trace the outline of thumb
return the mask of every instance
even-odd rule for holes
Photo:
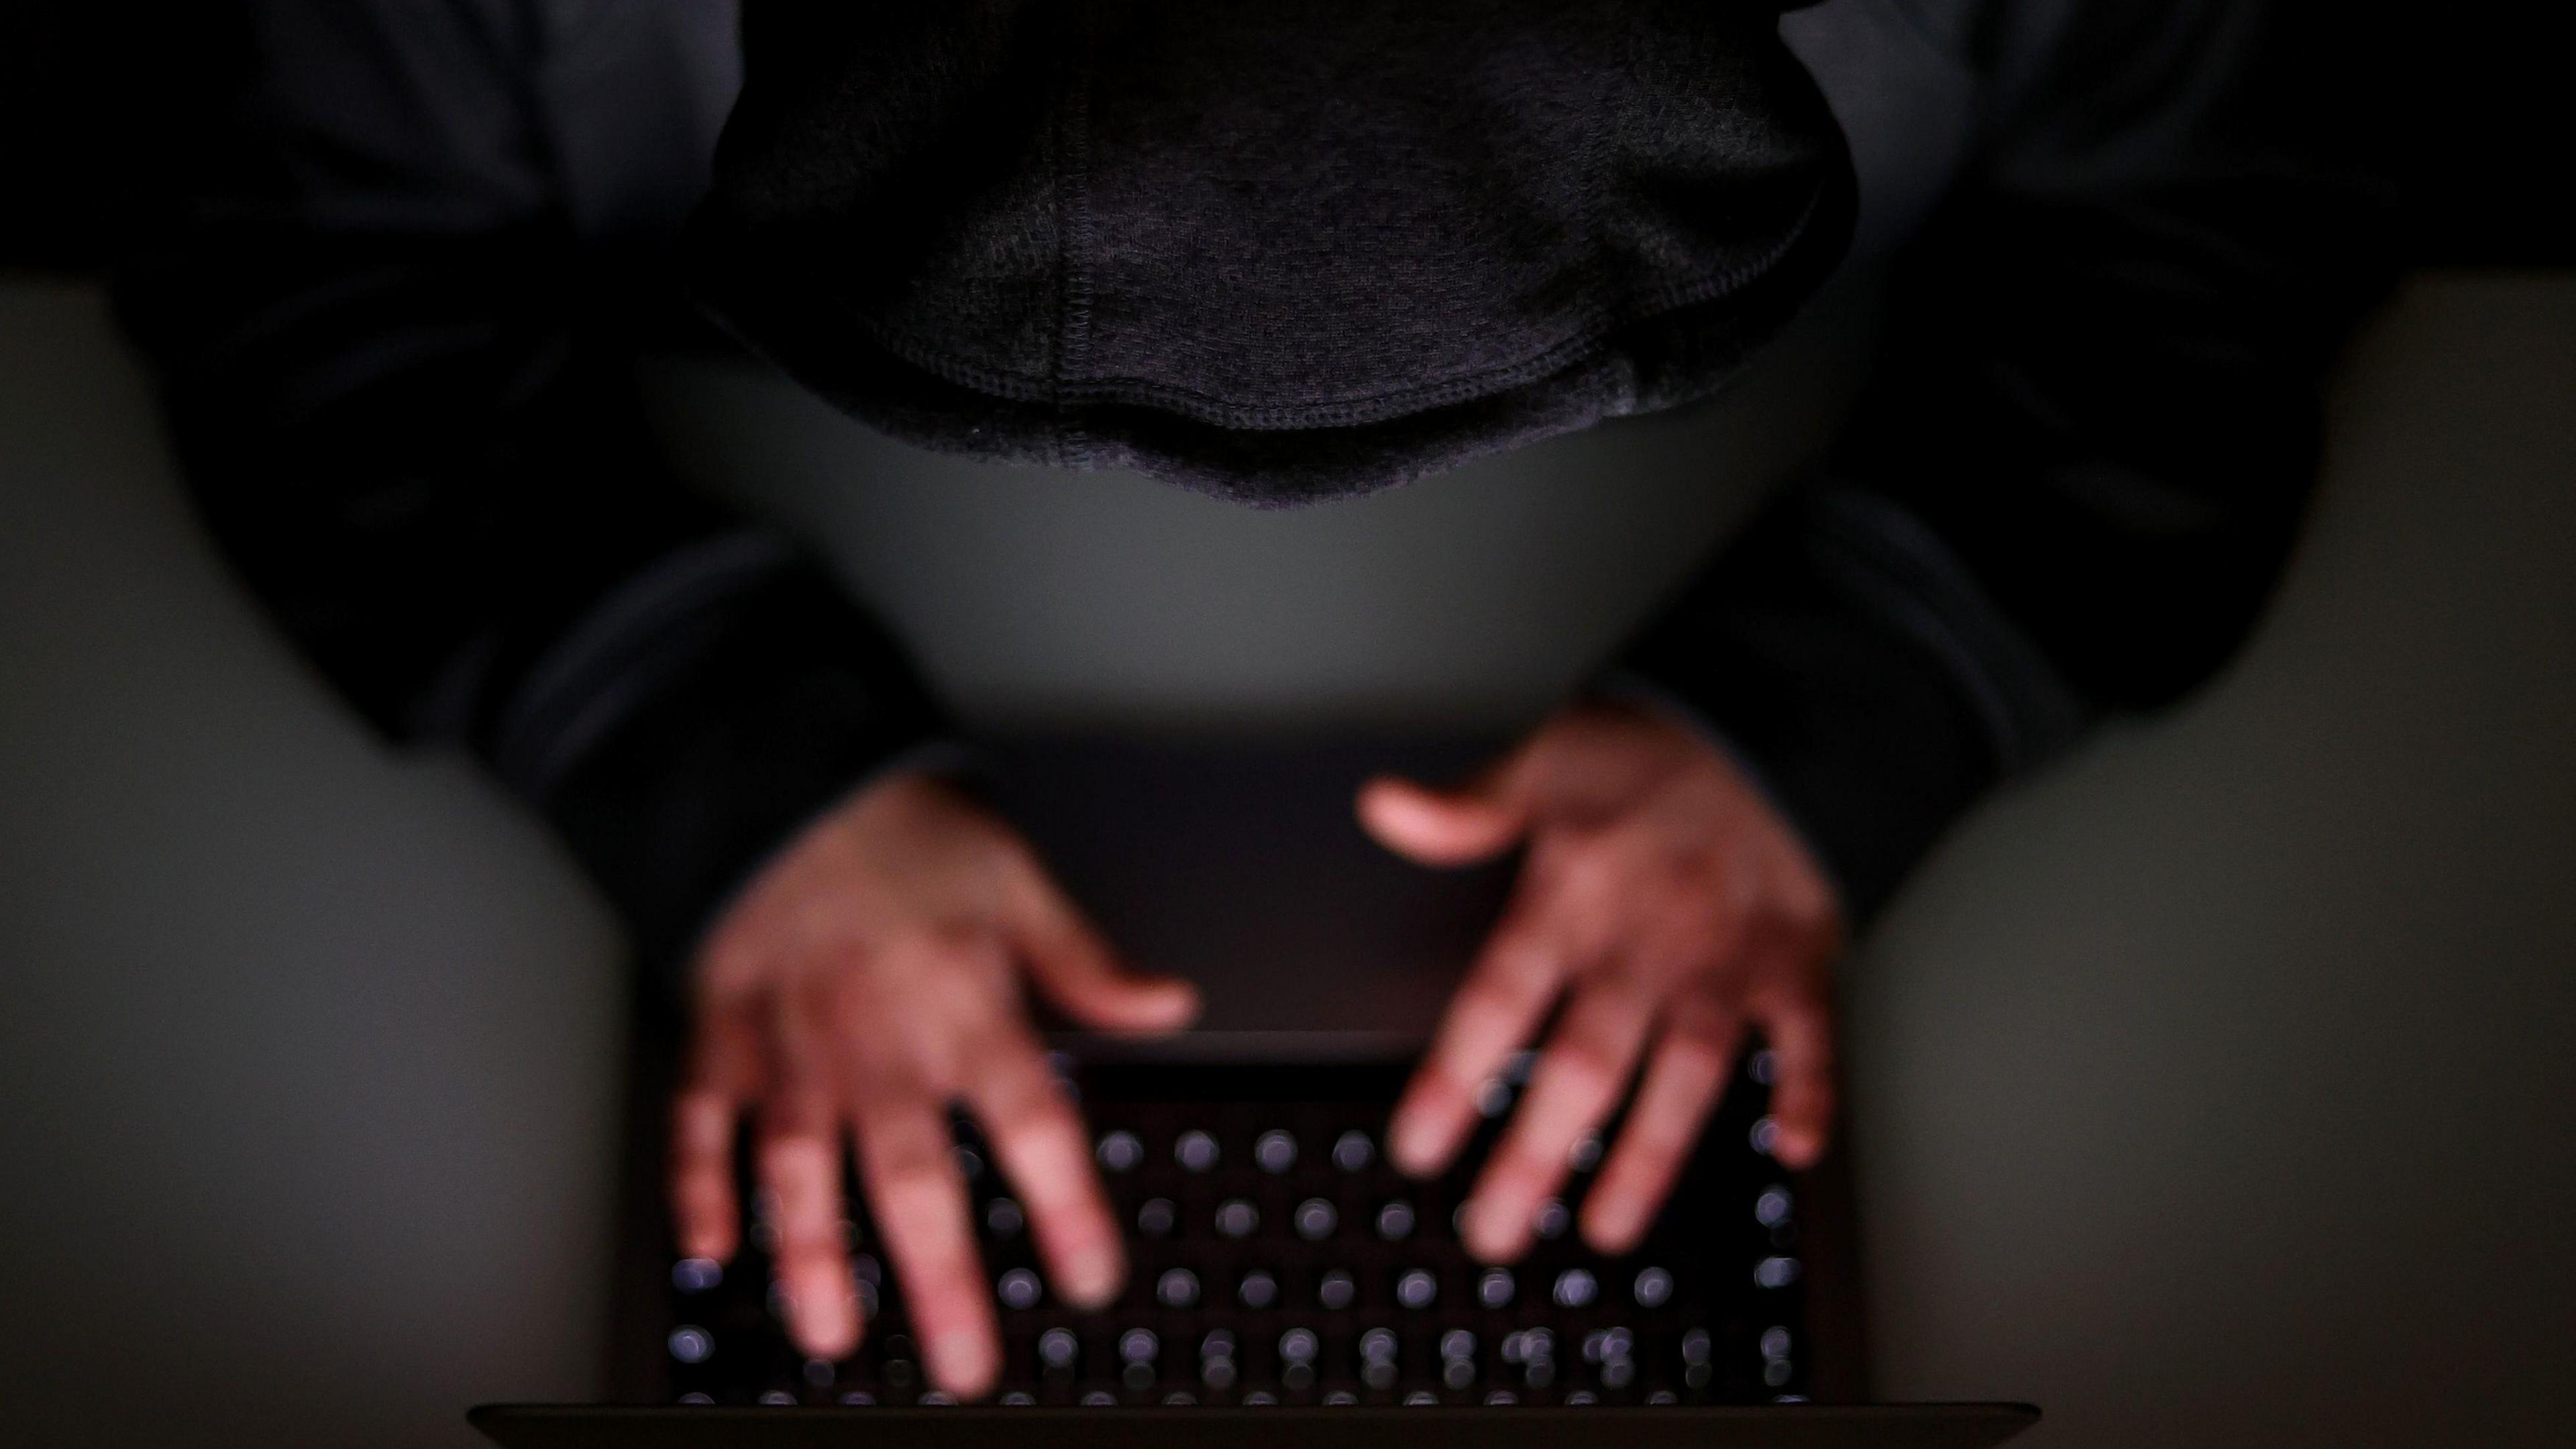
[[[1354,804],[1360,823],[1372,838],[1394,853],[1426,866],[1463,866],[1491,859],[1512,847],[1528,831],[1529,805],[1523,783],[1525,755],[1516,755],[1477,780],[1453,789],[1439,790],[1396,776],[1378,776],[1362,786]]]
[[[1042,996],[1081,1025],[1097,1030],[1153,1036],[1179,1030],[1196,1018],[1201,1005],[1197,988],[1185,979],[1141,973],[1125,964],[1053,883],[1040,876],[1019,888],[1009,914],[1012,933],[1032,982]]]

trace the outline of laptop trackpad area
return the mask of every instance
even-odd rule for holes
[[[1352,811],[1355,790],[1373,774],[1391,770],[1435,782],[1455,780],[1483,763],[1500,742],[1424,741],[1272,744],[1125,740],[1020,742],[995,750],[997,799],[1116,948],[1141,969],[1187,977],[1203,989],[1205,1011],[1194,1030],[1162,1044],[1116,1042],[1058,1029],[1049,1038],[1088,1060],[1293,1061],[1389,1060],[1418,1053],[1509,892],[1516,859],[1464,870],[1429,870],[1394,857],[1363,834]]]

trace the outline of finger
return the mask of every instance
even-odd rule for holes
[[[1500,855],[1524,835],[1529,827],[1535,744],[1524,744],[1468,784],[1448,790],[1435,789],[1395,775],[1380,775],[1363,784],[1354,805],[1362,826],[1382,847],[1427,866],[1463,866]]]
[[[1181,1029],[1194,1019],[1201,1005],[1196,987],[1183,979],[1139,973],[1125,966],[1074,905],[1034,862],[1016,873],[1006,900],[1006,921],[1032,980],[1044,997],[1083,1025],[1096,1029],[1132,1033],[1163,1033]]]
[[[979,1397],[990,1388],[999,1367],[998,1331],[968,1223],[969,1205],[941,1098],[915,1080],[883,1076],[857,1085],[852,1112],[872,1217],[898,1274],[932,1379],[961,1400]]]
[[[1078,1308],[1097,1308],[1114,1298],[1126,1270],[1116,1222],[1093,1169],[1083,1122],[1046,1067],[1039,1043],[1022,1028],[999,1034],[973,1054],[977,1071],[968,1084],[968,1097],[1002,1168],[1020,1192],[1035,1239],[1058,1293]]]
[[[1526,812],[1510,803],[1469,794],[1441,792],[1400,777],[1380,776],[1363,784],[1354,805],[1363,829],[1383,847],[1418,864],[1437,867],[1465,866],[1498,857],[1521,837],[1527,826]]]
[[[1792,1170],[1811,1167],[1822,1157],[1829,1140],[1834,1107],[1832,1034],[1830,1007],[1820,995],[1802,994],[1757,1003],[1749,1011],[1761,1028],[1776,1065],[1769,1113],[1779,1128],[1772,1156]]]
[[[1614,977],[1577,995],[1538,1061],[1518,1109],[1469,1199],[1465,1228],[1470,1250],[1490,1261],[1508,1261],[1528,1249],[1536,1208],[1562,1185],[1576,1140],[1598,1128],[1614,1110],[1636,1065],[1652,1021],[1652,1002],[1641,992]]]
[[[1641,1240],[1691,1154],[1711,1112],[1719,1101],[1741,1032],[1741,1022],[1711,1001],[1688,1002],[1675,1014],[1652,1055],[1616,1144],[1584,1204],[1584,1237],[1599,1251],[1613,1255],[1630,1251]]]
[[[776,1279],[785,1298],[791,1337],[808,1357],[842,1359],[855,1349],[861,1327],[845,1237],[838,1120],[829,1096],[810,1082],[783,1082],[764,1107],[757,1161],[758,1180],[770,1200]]]
[[[672,1107],[668,1187],[678,1243],[684,1255],[729,1262],[739,1245],[739,1206],[734,1184],[734,1146],[739,1118],[759,1079],[760,1044],[756,1018],[748,1009],[708,1007],[703,1013],[691,1049],[689,1071]]]
[[[1530,1040],[1569,972],[1566,955],[1554,936],[1551,897],[1524,885],[1522,897],[1506,914],[1455,993],[1430,1046],[1394,1112],[1387,1132],[1390,1156],[1402,1171],[1426,1177],[1444,1170],[1473,1129],[1478,1116],[1476,1100],[1485,1082],[1500,1071],[1509,1055]]]

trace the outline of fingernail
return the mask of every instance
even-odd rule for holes
[[[1631,1205],[1623,1203],[1614,1206],[1594,1205],[1587,1214],[1586,1235],[1597,1251],[1613,1256],[1624,1253],[1634,1246],[1642,1225]]]
[[[990,1351],[983,1336],[971,1331],[958,1331],[934,1339],[928,1345],[930,1365],[934,1377],[952,1393],[965,1397],[980,1395],[994,1371]]]
[[[1390,1156],[1401,1171],[1413,1176],[1426,1176],[1437,1172],[1441,1166],[1439,1148],[1433,1129],[1418,1117],[1408,1114],[1397,1117],[1390,1125],[1387,1145]]]
[[[801,1336],[805,1347],[819,1358],[843,1358],[856,1343],[857,1300],[844,1276],[827,1267],[806,1268],[793,1275],[786,1286],[789,1308],[804,1331]]]
[[[1115,1251],[1102,1249],[1077,1253],[1068,1264],[1062,1287],[1064,1295],[1078,1306],[1087,1308],[1101,1306],[1114,1296],[1120,1284],[1123,1269]]]
[[[1501,1260],[1512,1256],[1518,1247],[1518,1235],[1510,1229],[1507,1216],[1494,1212],[1490,1205],[1480,1200],[1471,1200],[1467,1208],[1464,1234],[1472,1251],[1482,1259]]]

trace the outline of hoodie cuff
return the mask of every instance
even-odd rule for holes
[[[1607,687],[1634,695],[1642,688],[1668,710],[1685,711],[1742,763],[1803,835],[1837,886],[1854,929],[1874,919],[1946,828],[1990,788],[2073,738],[2081,712],[2048,670],[1931,537],[1879,500],[1845,489],[1819,488],[1769,509],[1681,600],[1632,643]]]
[[[896,646],[843,596],[824,572],[771,537],[747,533],[696,544],[636,576],[573,628],[532,671],[487,743],[498,773],[545,814],[630,925],[641,961],[665,1005],[682,1001],[695,945],[722,907],[778,848],[820,814],[890,767],[946,763],[944,720]]]

